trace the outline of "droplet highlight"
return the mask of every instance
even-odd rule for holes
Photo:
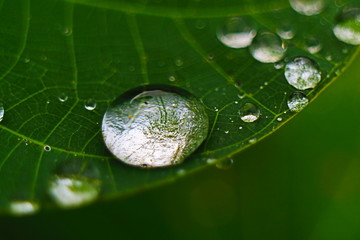
[[[140,167],[162,167],[175,165],[180,163],[196,149],[197,149],[207,135],[209,122],[205,109],[201,102],[189,93],[181,89],[167,86],[149,86],[145,88],[138,88],[130,91],[120,96],[106,112],[103,119],[102,128],[102,132],[105,143],[108,148],[118,159],[127,164]]]
[[[234,18],[227,19],[225,23],[220,27],[217,34],[218,39],[226,46],[232,48],[243,48],[248,47],[251,43],[257,32],[255,27],[253,23],[247,18],[241,17],[232,17]]]
[[[286,64],[284,73],[285,77],[289,84],[296,88],[296,89],[303,90],[316,87],[316,86],[321,80],[321,74],[317,67],[312,60],[304,57],[297,57],[290,62]]]
[[[338,18],[339,20],[338,22],[333,29],[334,34],[339,40],[348,44],[355,45],[359,45],[360,43],[360,8],[345,8],[341,13]]]
[[[263,63],[274,63],[280,61],[284,57],[286,50],[286,48],[283,42],[280,37],[274,34],[269,32],[265,32],[256,36],[253,42],[250,47],[250,52],[253,57],[257,60]]]
[[[308,105],[309,101],[303,93],[299,92],[293,92],[295,93],[291,94],[287,102],[288,108],[289,106],[290,111],[295,112],[299,112],[305,108]]]
[[[257,106],[251,103],[245,103],[240,109],[239,113],[240,117],[243,122],[250,123],[254,122],[259,119],[260,115],[260,111]]]

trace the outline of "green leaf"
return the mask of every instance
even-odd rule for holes
[[[302,91],[306,96],[311,101],[348,66],[355,55],[357,48],[338,41],[331,32],[340,9],[335,3],[329,1],[325,10],[319,15],[309,17],[300,15],[291,9],[287,1],[281,0],[174,1],[76,0],[66,1],[24,0],[8,1],[2,0],[0,18],[1,43],[0,56],[0,101],[6,110],[0,126],[0,212],[7,212],[18,207],[20,212],[29,207],[24,201],[34,202],[33,210],[51,208],[57,203],[64,206],[55,193],[56,181],[68,182],[68,195],[73,191],[79,191],[84,201],[69,203],[72,207],[93,201],[123,196],[176,178],[239,152],[273,132],[296,114],[288,110],[287,97],[297,90],[288,84],[284,76],[284,70],[274,68],[273,64],[260,63],[251,57],[248,49],[234,49],[224,46],[216,37],[217,30],[227,17],[247,14],[260,30],[275,32],[284,23],[290,23],[296,30],[296,36],[287,42],[286,59],[302,56],[312,59],[320,69],[323,80],[313,89]],[[210,133],[204,144],[182,164],[176,167],[160,169],[140,169],[127,166],[116,160],[105,147],[101,134],[101,123],[104,112],[116,97],[128,90],[143,84],[162,84],[173,85],[187,90],[199,98],[205,106],[210,119]],[[260,118],[251,124],[242,122],[238,113],[241,106],[248,102],[255,104],[261,112]],[[323,49],[315,54],[310,54],[305,47],[310,37],[318,39]],[[96,108],[92,111],[86,110],[84,106],[89,99],[96,100]]]

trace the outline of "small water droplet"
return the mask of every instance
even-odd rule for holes
[[[176,172],[178,176],[182,176],[185,175],[186,171],[185,169],[178,169],[180,170],[176,170],[178,171]]]
[[[202,20],[197,20],[195,24],[195,27],[199,30],[201,30],[205,28],[206,26],[206,22]]]
[[[207,57],[209,61],[213,61],[215,58],[214,54],[210,54],[212,53],[208,54],[208,56]]]
[[[85,103],[85,109],[91,111],[95,109],[97,105],[96,101],[93,99],[92,98],[88,99]]]
[[[338,17],[339,21],[338,22],[333,29],[334,34],[339,40],[352,45],[359,45],[360,43],[360,8],[354,7],[350,8],[344,8],[343,10]]]
[[[314,63],[310,59],[303,57],[298,57],[286,64],[285,69],[285,76],[288,83],[297,89],[303,90],[311,88],[314,88],[321,80],[321,74],[320,72]]]
[[[210,158],[206,160],[207,164],[211,165],[216,163],[217,162],[216,159]]]
[[[229,132],[228,130],[223,132],[226,134],[230,133]]]
[[[253,23],[249,19],[242,17],[232,17],[234,18],[227,19],[225,23],[219,29],[217,33],[218,39],[225,45],[231,48],[243,48],[248,47],[251,43],[257,32],[255,27]]]
[[[323,10],[325,6],[325,1],[323,0],[289,0],[291,7],[297,12],[303,15],[310,16],[320,14]]]
[[[260,111],[258,108],[258,107],[251,103],[245,103],[240,109],[239,113],[240,115],[241,120],[247,123],[250,123],[256,121],[260,116]]]
[[[214,107],[214,111],[217,112],[220,110],[216,107]]]
[[[240,125],[239,130],[242,130],[244,128],[241,126]]]
[[[342,51],[343,54],[346,54],[350,51],[346,48],[343,48]]]
[[[51,147],[49,145],[45,145],[44,148],[45,151],[50,152],[51,151]]]
[[[289,106],[290,111],[295,112],[299,112],[303,109],[308,105],[309,101],[303,93],[299,92],[293,92],[295,93],[291,94],[287,102],[288,108]]]
[[[168,78],[169,81],[172,82],[176,81],[176,77],[174,75],[170,75]]]
[[[289,40],[293,38],[295,35],[295,30],[294,30],[292,25],[288,23],[284,24],[282,24],[277,30],[277,34],[283,39]]]
[[[58,98],[60,102],[66,102],[68,100],[68,96],[64,93],[61,93]]]
[[[234,162],[232,158],[227,158],[223,159],[219,161],[217,161],[216,166],[218,169],[225,170],[229,169],[233,165],[233,161]]]
[[[24,215],[28,215],[36,213],[39,209],[39,205],[37,203],[30,201],[12,201],[10,204],[9,209],[10,213],[14,215],[20,216]]]
[[[283,119],[280,117],[279,116],[276,120],[279,122],[281,122]]]
[[[24,59],[24,63],[29,63],[30,62],[30,58],[29,57],[25,57]]]
[[[257,142],[257,139],[255,138],[251,139],[249,141],[250,144],[253,144]]]
[[[182,59],[181,58],[177,58],[176,60],[175,58],[175,65],[179,67],[181,67],[184,63]]]
[[[72,28],[66,27],[62,30],[64,31],[62,32],[64,36],[71,36],[72,34]]]
[[[334,58],[330,55],[327,55],[325,58],[327,59],[325,60],[332,61],[333,59]]]
[[[284,57],[286,50],[286,49],[280,37],[272,33],[268,32],[264,32],[264,33],[257,35],[254,40],[250,47],[250,52],[253,57],[257,60],[263,63],[274,63],[279,61]]]
[[[81,176],[55,176],[50,183],[49,193],[53,199],[60,207],[67,208],[74,207],[89,203],[93,201],[98,197],[99,193],[99,185],[97,181]]]
[[[189,93],[181,89],[167,86],[148,86],[146,91],[142,88],[137,88],[126,93],[119,97],[106,112],[103,119],[102,128],[103,137],[106,145],[113,154],[120,160],[130,165],[144,167],[161,167],[174,165],[180,163],[196,149],[197,149],[206,137],[208,129],[208,118],[204,107],[201,102]],[[174,109],[173,104],[177,105]],[[132,118],[128,118],[131,114]]]
[[[306,39],[306,48],[308,52],[312,54],[316,54],[321,51],[322,47],[322,46],[319,40],[314,37],[313,37]]]
[[[0,122],[3,120],[5,111],[4,108],[3,102],[2,104],[0,101]]]
[[[236,104],[240,103],[238,101],[234,101],[235,105]]]

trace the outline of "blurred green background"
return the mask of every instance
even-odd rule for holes
[[[22,218],[4,217],[0,219],[0,239],[162,239],[316,239],[337,240],[360,239],[360,75],[360,55],[348,70],[311,104],[301,113],[277,132],[234,158],[234,165],[228,170],[221,170],[211,167],[164,186],[134,195],[118,201],[102,203],[75,210],[55,211]]]

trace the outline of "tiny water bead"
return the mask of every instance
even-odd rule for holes
[[[44,148],[45,151],[50,152],[51,151],[51,147],[49,145],[45,145]]]
[[[291,24],[287,23],[286,24],[282,24],[277,30],[278,31],[276,31],[279,36],[283,39],[288,40],[292,39],[295,35],[295,31],[292,26]]]
[[[251,103],[245,103],[240,109],[239,113],[242,121],[247,123],[251,123],[259,119],[260,115],[260,111],[258,108],[258,107]]]
[[[3,120],[4,116],[4,112],[5,112],[3,103],[0,102],[0,122]]]
[[[253,42],[250,46],[250,52],[253,57],[257,60],[263,63],[274,63],[279,61],[284,57],[286,50],[286,48],[283,42],[280,37],[272,33],[268,32],[264,32],[256,36]]]
[[[232,17],[234,18],[227,19],[225,23],[220,28],[217,33],[218,39],[225,45],[231,48],[243,48],[248,47],[251,43],[257,32],[255,27],[253,23],[249,19],[242,17]]]
[[[121,95],[106,112],[103,119],[102,128],[102,132],[105,144],[108,148],[118,159],[127,164],[140,167],[162,167],[174,165],[180,163],[188,156],[197,149],[207,136],[209,121],[204,107],[201,102],[189,93],[181,89],[167,86],[147,86],[132,90]]]
[[[303,15],[310,16],[320,14],[323,10],[325,6],[325,0],[289,0],[291,7],[297,12]]]
[[[316,54],[321,51],[322,47],[322,45],[319,40],[314,37],[315,38],[310,38],[306,39],[306,49],[309,53],[314,54]]]
[[[312,60],[304,57],[298,57],[286,64],[284,73],[287,81],[291,85],[297,89],[302,90],[313,88],[321,81],[321,74],[317,67]]]
[[[93,99],[92,98],[88,99],[85,103],[85,109],[91,111],[95,109],[97,105],[96,101]]]
[[[223,159],[219,161],[216,163],[216,167],[219,169],[225,170],[230,169],[234,162],[235,161],[231,158],[226,158],[224,159]]]
[[[10,203],[9,210],[11,214],[19,216],[24,215],[28,215],[33,214],[39,210],[39,205],[36,203],[31,201],[27,201],[21,200],[23,201],[13,201]]]
[[[299,112],[305,108],[308,105],[309,101],[303,93],[299,92],[293,92],[295,93],[291,94],[287,102],[288,108],[289,106],[290,111],[295,112]]]
[[[61,93],[58,98],[60,102],[66,102],[68,100],[68,96],[64,93]]]
[[[339,40],[352,45],[359,45],[360,43],[360,8],[354,8],[345,8],[341,13],[338,18],[338,22],[334,28],[333,29],[334,34]]]
[[[81,176],[55,176],[50,184],[49,193],[53,199],[60,207],[67,208],[74,207],[89,203],[93,201],[98,197],[100,189],[99,190],[99,185],[95,180],[91,179]]]

